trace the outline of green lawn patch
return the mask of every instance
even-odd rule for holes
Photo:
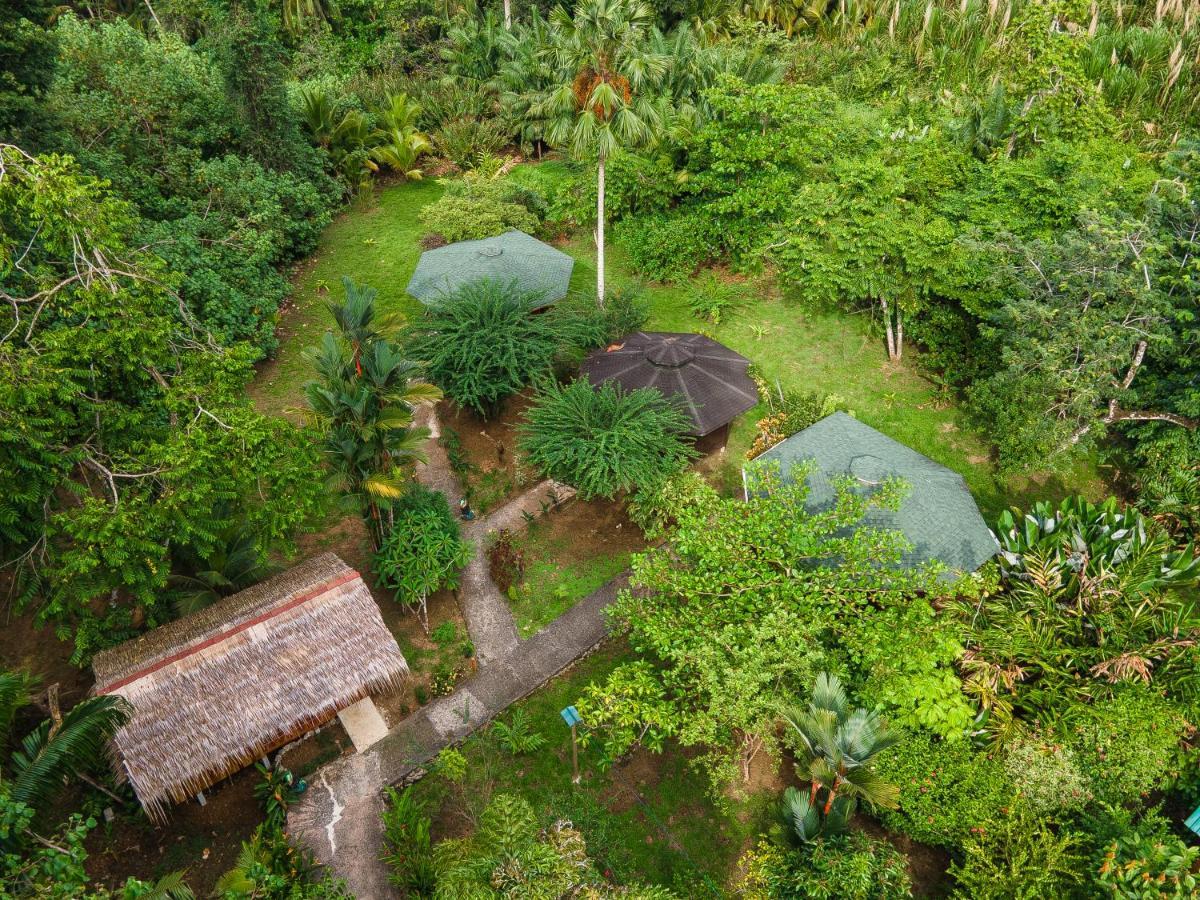
[[[628,648],[615,640],[504,714],[500,720],[508,722],[518,708],[528,717],[530,728],[546,737],[546,744],[536,752],[514,755],[505,750],[490,727],[467,740],[460,748],[468,761],[466,782],[460,792],[448,791],[436,776],[419,781],[412,789],[441,812],[437,822],[445,835],[463,831],[472,807],[486,805],[486,797],[496,792],[517,792],[527,799],[547,824],[564,817],[581,829],[593,860],[617,882],[646,881],[681,888],[681,896],[700,898],[721,896],[712,890],[725,885],[745,844],[769,824],[774,793],[721,808],[709,798],[707,777],[693,769],[676,748],[657,755],[640,752],[612,769],[604,768],[594,747],[580,750],[581,785],[571,785],[571,737],[558,712],[577,700],[585,685],[601,680],[628,654]]]

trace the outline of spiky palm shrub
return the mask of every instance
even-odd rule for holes
[[[564,385],[550,383],[543,386],[519,430],[519,446],[546,476],[575,487],[584,500],[599,496],[611,498],[619,493],[645,487],[680,471],[697,454],[685,438],[690,422],[676,406],[669,404],[657,390],[646,388],[626,392],[610,381],[596,388],[582,378]]]
[[[470,284],[431,305],[426,316],[410,328],[407,338],[414,354],[424,362],[427,375],[457,404],[486,417],[495,413],[503,400],[525,387],[535,375],[548,372],[558,345],[551,317],[532,314],[540,297],[521,290],[516,284],[487,280]]]
[[[62,788],[66,778],[94,769],[105,760],[108,741],[127,720],[132,710],[124,699],[114,694],[87,698],[74,706],[57,721],[45,720],[22,740],[20,748],[13,753],[5,779],[11,801],[38,808],[50,802]],[[10,672],[0,676],[0,683],[5,683]]]
[[[822,673],[817,676],[809,703],[805,706],[792,706],[781,710],[781,718],[797,741],[798,771],[811,782],[806,804],[793,796],[791,803],[785,798],[796,837],[807,841],[824,830],[843,830],[858,801],[885,808],[896,808],[899,789],[878,777],[870,766],[876,755],[899,741],[899,735],[889,730],[875,712],[851,707],[843,686],[836,676]]]

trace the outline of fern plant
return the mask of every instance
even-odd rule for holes
[[[500,744],[509,754],[520,755],[535,752],[546,745],[548,739],[541,733],[533,730],[527,713],[518,707],[513,713],[508,723],[499,720],[494,723],[493,728]]]

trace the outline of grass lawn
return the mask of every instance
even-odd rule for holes
[[[773,810],[774,792],[720,807],[709,799],[707,781],[678,750],[670,749],[659,756],[641,752],[609,770],[601,767],[597,750],[591,746],[580,750],[581,785],[571,785],[570,735],[558,712],[576,701],[587,684],[603,679],[629,652],[622,643],[612,642],[502,716],[508,722],[518,708],[528,716],[530,728],[547,738],[541,750],[516,756],[503,749],[492,727],[467,740],[461,748],[468,761],[466,783],[456,790],[437,777],[426,778],[410,788],[441,812],[436,820],[435,839],[468,831],[470,818],[482,810],[488,796],[498,792],[519,793],[531,802],[546,824],[558,818],[570,819],[584,834],[592,859],[617,882],[643,881],[684,887],[680,895],[698,898],[721,896],[713,890],[725,885],[744,846],[764,829]]]
[[[610,243],[607,276],[611,286],[641,285],[651,313],[649,327],[657,330],[704,331],[751,359],[770,381],[789,387],[839,394],[861,420],[962,474],[989,522],[1006,506],[1078,491],[1095,499],[1106,491],[1105,479],[1095,465],[1085,461],[1064,475],[1047,473],[1005,478],[997,472],[989,446],[956,405],[918,372],[919,353],[910,346],[903,363],[891,364],[865,317],[806,309],[798,302],[783,299],[769,277],[759,280],[751,303],[716,326],[698,319],[687,309],[687,285],[643,284],[633,274],[620,245]],[[404,291],[419,256],[419,209],[438,198],[443,188],[435,180],[386,185],[357,201],[327,229],[314,256],[296,268],[291,310],[284,315],[277,358],[263,364],[250,392],[262,410],[277,413],[302,403],[301,386],[311,375],[302,349],[315,343],[327,325],[326,293],[336,296],[344,274],[378,289],[382,310],[407,316],[419,313],[421,306]],[[716,467],[723,485],[731,490],[740,484],[739,468],[761,410],[753,410],[736,420],[726,452]],[[571,289],[585,294],[595,292],[595,250],[589,233],[579,233],[564,248],[576,258]],[[563,163],[549,162],[517,168],[512,177],[552,192],[568,174]]]

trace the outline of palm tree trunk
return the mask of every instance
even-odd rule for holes
[[[892,312],[889,304],[886,298],[881,296],[880,301],[885,328],[888,356],[890,360],[894,360],[898,359],[895,336],[893,329]]]
[[[597,246],[597,302],[600,307],[604,307],[605,293],[605,158],[602,152],[598,160],[598,181],[596,238]]]
[[[512,21],[511,18],[511,0],[504,0],[504,5],[503,3],[505,27],[507,30],[511,30]]]

